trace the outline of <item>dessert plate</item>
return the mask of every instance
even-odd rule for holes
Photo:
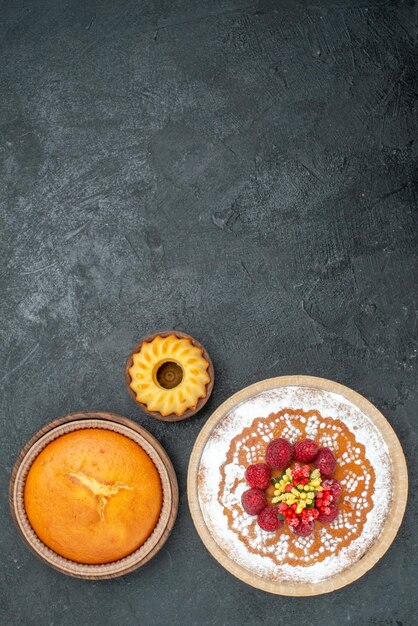
[[[55,569],[65,574],[79,578],[96,580],[113,578],[127,574],[147,563],[163,546],[171,532],[176,518],[178,507],[178,488],[176,476],[168,455],[156,439],[147,430],[126,418],[112,413],[98,412],[77,412],[55,420],[41,428],[24,446],[13,468],[9,486],[9,501],[12,516],[20,533],[28,547],[44,562]],[[133,440],[148,454],[158,471],[163,491],[163,503],[159,519],[153,531],[146,541],[136,550],[127,556],[114,562],[96,565],[84,564],[64,558],[46,546],[33,531],[26,514],[24,502],[24,490],[26,477],[33,462],[40,452],[50,443],[62,435],[84,428],[99,428],[119,433]]]
[[[327,593],[353,582],[374,566],[391,545],[401,524],[407,501],[408,479],[404,455],[396,434],[378,409],[358,393],[333,381],[307,376],[285,376],[259,382],[238,392],[221,405],[208,420],[197,438],[190,460],[188,474],[188,498],[193,521],[205,546],[221,565],[237,578],[259,589],[279,595],[308,596]],[[310,537],[297,537],[287,527],[273,533],[260,530],[254,517],[249,516],[242,510],[241,495],[247,487],[243,473],[248,465],[264,461],[268,441],[281,436],[293,441],[312,437],[322,446],[330,447],[337,457],[336,478],[344,485],[339,517],[329,525],[318,525]]]

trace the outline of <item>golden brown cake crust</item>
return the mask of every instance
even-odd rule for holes
[[[152,532],[158,520],[162,504],[162,489],[158,471],[145,451],[133,441],[123,435],[103,429],[82,429],[62,436],[51,443],[38,455],[31,467],[26,480],[24,497],[27,516],[36,534],[50,548],[62,556],[81,563],[96,564],[112,562],[128,555],[141,546]]]

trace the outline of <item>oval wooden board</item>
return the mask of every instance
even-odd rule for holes
[[[60,572],[74,577],[93,580],[108,579],[128,574],[148,562],[162,547],[171,533],[178,512],[178,485],[174,469],[168,455],[156,439],[146,430],[131,420],[113,413],[98,411],[73,413],[57,419],[43,426],[25,445],[21,451],[13,468],[9,485],[9,501],[11,513],[18,530],[28,547],[44,562]],[[143,545],[130,555],[118,561],[101,565],[89,565],[77,563],[64,558],[51,550],[40,541],[31,528],[24,510],[23,496],[24,482],[31,464],[36,456],[51,440],[71,430],[90,427],[110,429],[129,437],[144,448],[154,462],[159,472],[163,488],[163,506],[160,518],[153,532]]]
[[[258,382],[238,392],[225,401],[212,415],[202,429],[194,445],[189,464],[187,485],[189,506],[196,529],[208,551],[229,572],[242,581],[254,587],[277,595],[298,596],[310,596],[324,594],[340,588],[354,581],[370,570],[389,548],[394,539],[401,524],[407,501],[408,487],[408,478],[405,458],[397,436],[388,422],[375,406],[358,393],[342,385],[329,380],[308,376],[284,376]],[[360,560],[338,574],[315,584],[311,583],[296,583],[285,581],[276,581],[256,575],[235,562],[218,545],[206,526],[199,504],[198,477],[201,456],[207,442],[215,426],[239,404],[264,391],[287,386],[310,387],[340,394],[361,410],[377,428],[387,445],[393,466],[393,489],[397,499],[396,516],[388,517],[379,538]]]

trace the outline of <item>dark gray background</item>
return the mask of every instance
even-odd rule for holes
[[[18,0],[0,2],[0,121],[1,247],[0,312],[1,522],[0,623],[28,625],[351,624],[407,625],[416,623],[416,481],[402,529],[388,553],[370,573],[344,590],[323,597],[303,599],[273,597],[246,586],[225,572],[207,553],[196,534],[187,508],[186,477],[188,459],[196,436],[213,409],[235,391],[258,380],[276,375],[302,373],[324,376],[351,386],[377,405],[395,428],[412,468],[417,449],[416,427],[417,411],[417,231],[414,214],[417,206],[417,2],[377,0],[271,0],[159,1]],[[177,471],[181,493],[179,516],[173,534],[160,554],[139,572],[112,582],[88,583],[64,577],[41,564],[19,540],[7,511],[7,480],[20,446],[46,421],[76,409],[106,409],[131,417],[150,430],[165,445]],[[123,380],[124,359],[140,336],[159,328],[183,329],[203,341],[213,358],[217,376],[213,397],[202,413],[186,423],[167,425],[141,414],[129,398]]]

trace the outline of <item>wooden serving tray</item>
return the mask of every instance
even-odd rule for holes
[[[323,594],[340,588],[354,581],[370,570],[385,553],[393,542],[403,518],[407,500],[408,488],[408,478],[405,458],[399,441],[391,426],[377,408],[358,393],[340,384],[325,379],[307,376],[283,376],[262,381],[243,389],[226,400],[212,415],[202,429],[195,443],[189,463],[187,488],[190,511],[197,531],[207,549],[222,566],[240,580],[254,587],[274,594],[293,596],[310,596]],[[316,583],[306,582],[293,582],[282,580],[273,580],[254,573],[236,562],[218,545],[205,522],[199,501],[199,484],[198,479],[201,456],[214,428],[239,405],[263,392],[283,387],[296,387],[294,386],[318,389],[336,393],[342,396],[360,410],[374,425],[379,431],[388,448],[393,470],[393,492],[396,496],[396,516],[387,517],[380,536],[364,555],[350,566],[336,574]]]
[[[12,516],[20,533],[28,547],[44,562],[55,569],[65,574],[79,578],[95,580],[115,578],[129,573],[145,564],[161,549],[171,532],[176,518],[178,507],[178,486],[176,476],[168,455],[156,439],[146,430],[127,418],[109,412],[96,411],[92,412],[77,412],[55,420],[42,427],[23,447],[13,468],[9,486],[9,502]],[[75,562],[62,557],[43,544],[34,532],[28,521],[24,506],[24,487],[27,474],[35,458],[47,444],[65,433],[84,428],[102,428],[120,433],[130,438],[144,449],[153,461],[159,473],[163,491],[163,503],[160,517],[154,530],[144,544],[131,554],[115,562],[99,565],[88,565]]]
[[[186,420],[194,415],[203,408],[209,399],[213,390],[215,373],[212,361],[208,353],[202,344],[192,336],[177,330],[161,330],[148,335],[142,338],[133,349],[128,357],[125,367],[125,381],[128,393],[135,403],[140,407],[142,411],[156,419],[168,422],[174,422]],[[195,408],[186,410],[180,417],[173,413],[163,417],[159,412],[149,411],[146,405],[140,402],[136,399],[136,395],[130,386],[131,378],[129,371],[133,363],[133,356],[140,351],[143,343],[152,341],[156,336],[165,337],[173,335],[179,338],[183,338],[190,339],[192,344],[203,350],[203,356],[209,364],[208,371],[210,380],[206,387],[206,395],[202,398],[200,398]]]

